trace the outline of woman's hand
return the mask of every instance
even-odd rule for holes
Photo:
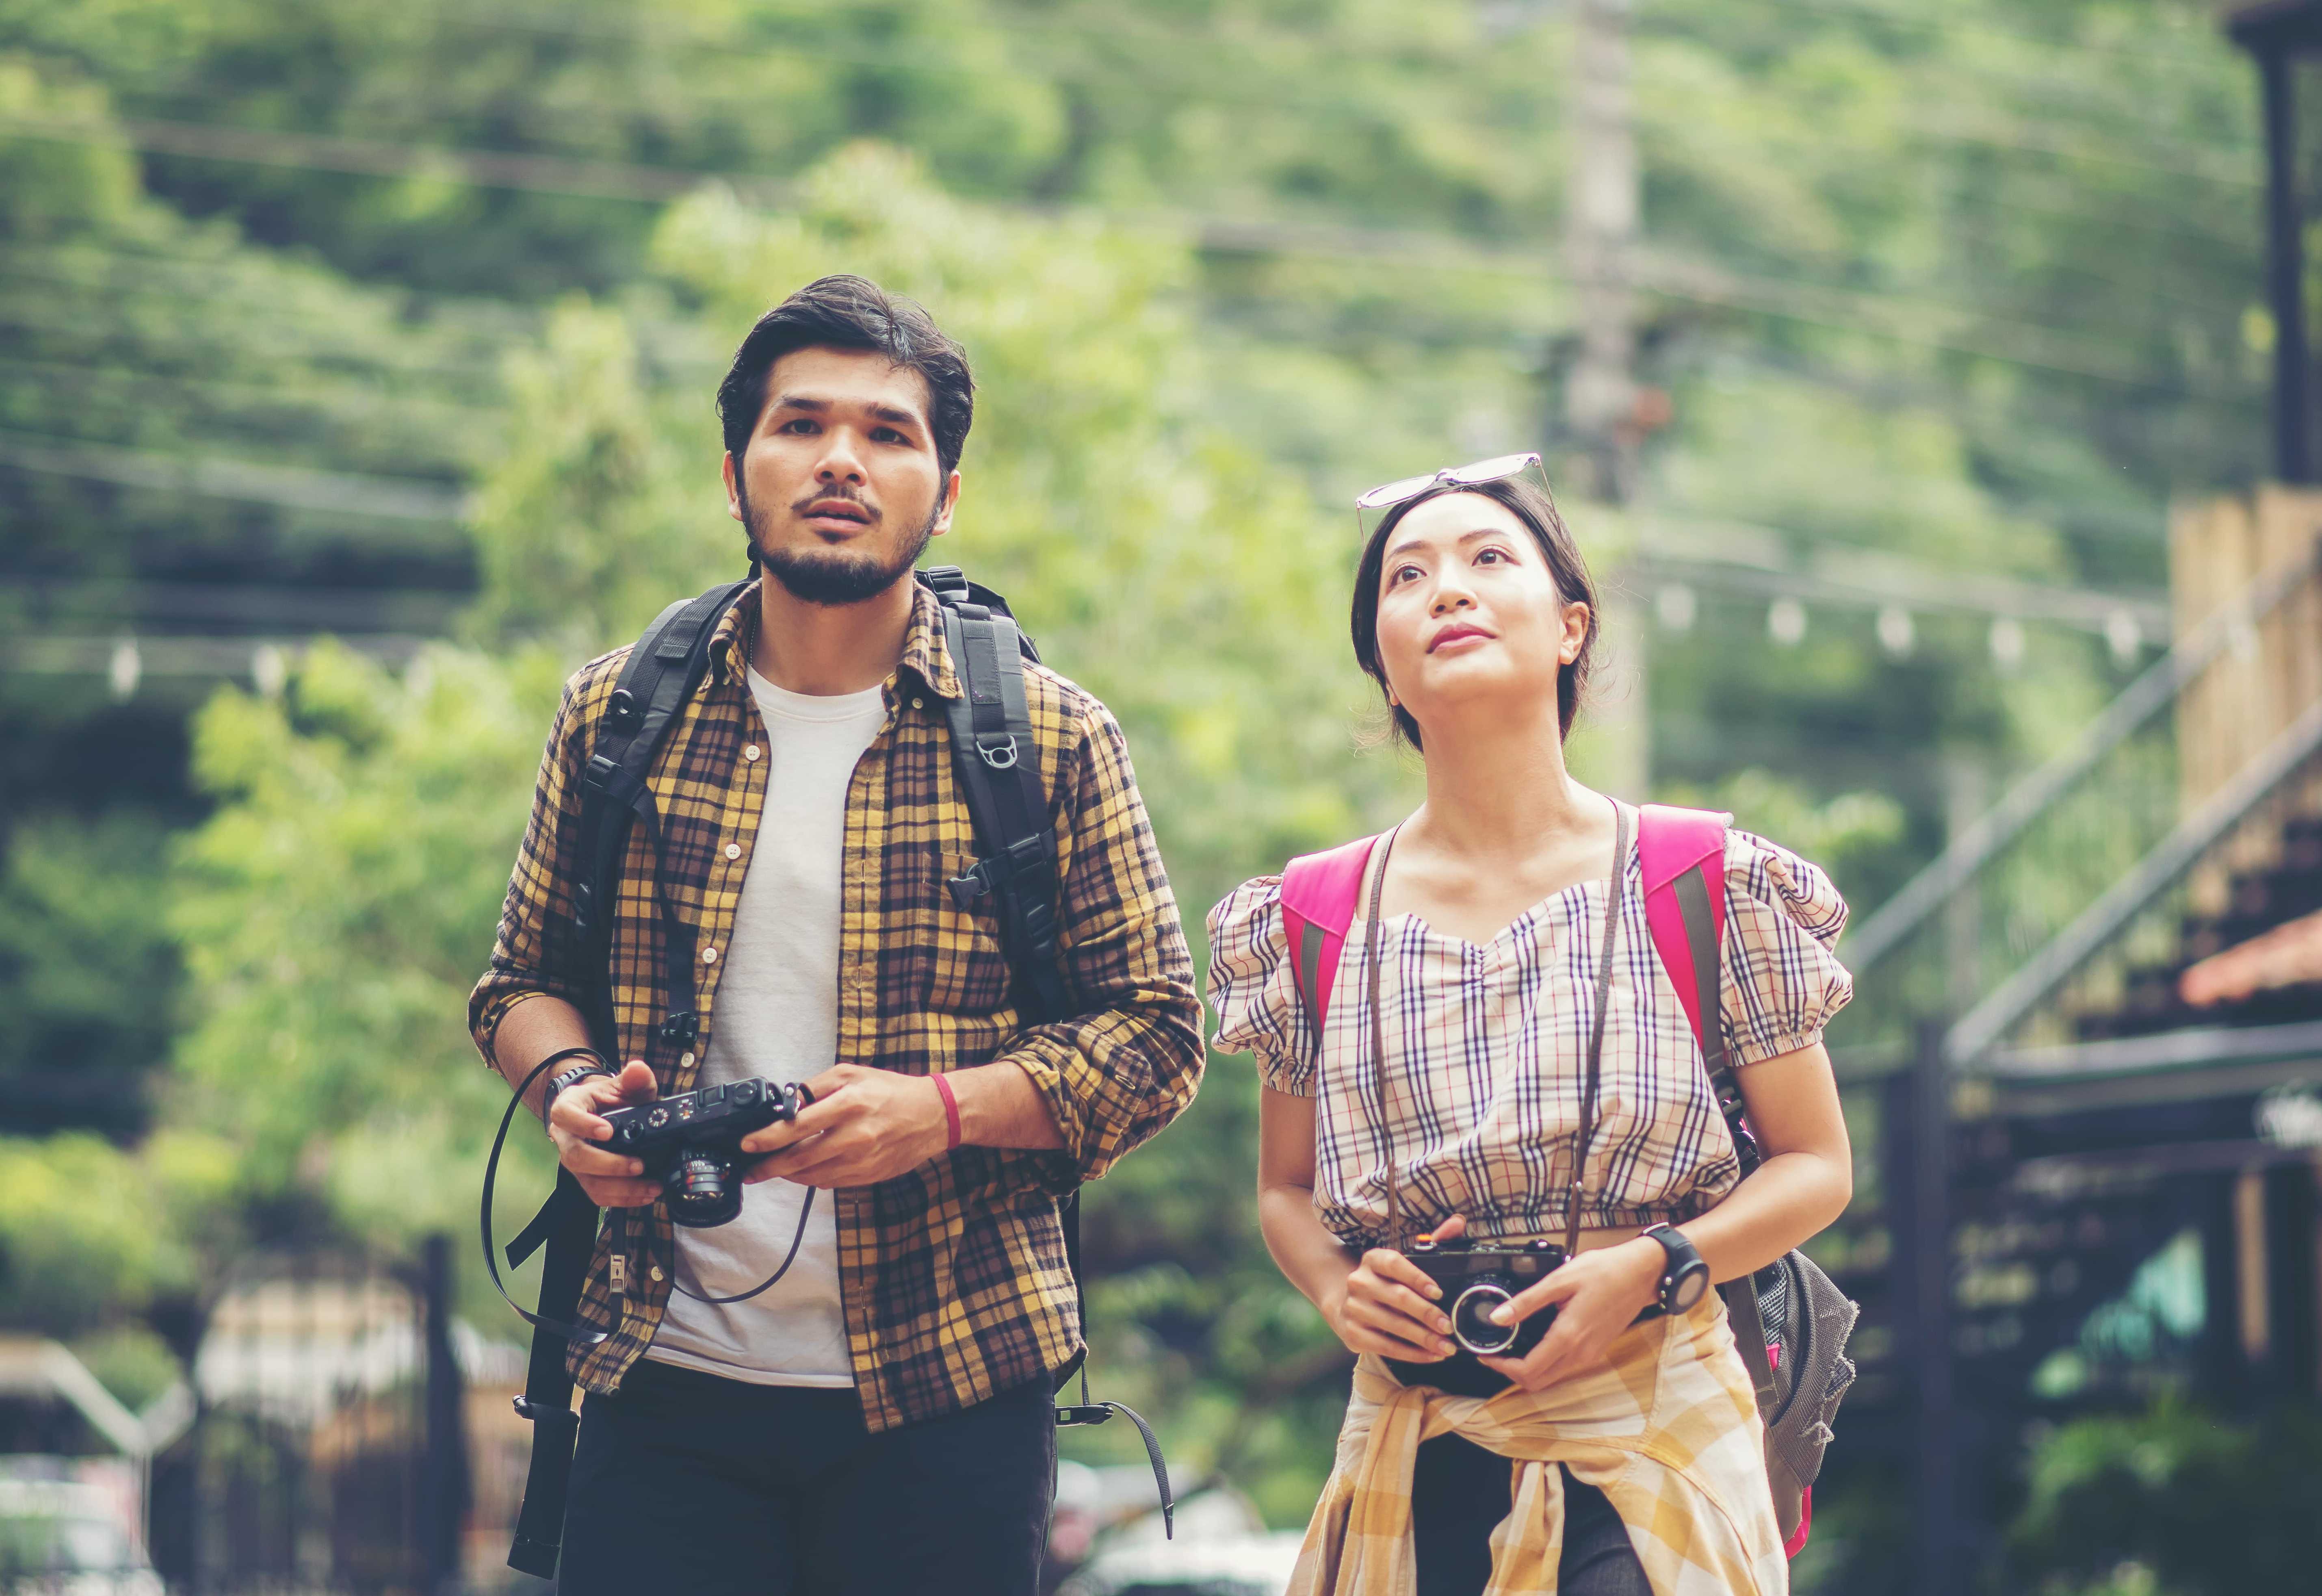
[[[1659,1244],[1644,1236],[1617,1245],[1577,1254],[1493,1314],[1495,1322],[1513,1324],[1555,1304],[1559,1310],[1538,1345],[1522,1359],[1481,1355],[1479,1361],[1529,1391],[1540,1391],[1574,1373],[1601,1364],[1613,1340],[1656,1300],[1668,1254]]]
[[[1456,1350],[1449,1337],[1450,1319],[1436,1304],[1441,1290],[1403,1254],[1386,1247],[1367,1250],[1339,1288],[1320,1305],[1330,1327],[1347,1347],[1358,1354],[1371,1353],[1407,1362],[1436,1362]]]

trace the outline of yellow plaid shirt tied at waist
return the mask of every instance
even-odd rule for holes
[[[1118,726],[1101,703],[1062,677],[1028,662],[1023,669],[1037,761],[1056,837],[1063,970],[1079,1013],[1027,1029],[1010,999],[1010,971],[992,917],[960,908],[944,885],[975,864],[980,851],[956,776],[943,703],[964,690],[944,643],[937,598],[919,588],[900,665],[884,685],[885,723],[855,768],[847,797],[843,846],[836,1061],[921,1075],[1008,1061],[1026,1071],[1064,1139],[1059,1152],[963,1146],[885,1183],[835,1190],[841,1289],[853,1371],[867,1427],[874,1433],[963,1409],[1063,1369],[1083,1345],[1075,1285],[1066,1263],[1057,1202],[1166,1125],[1193,1099],[1203,1059],[1190,954]],[[662,882],[698,949],[696,1037],[664,1037],[657,1024],[671,1007],[652,856],[640,826],[631,826],[612,927],[610,1005],[618,1059],[647,1062],[663,1095],[692,1090],[718,1019],[718,982],[766,797],[767,735],[745,676],[760,612],[754,584],[718,625],[706,679],[675,721],[649,780],[663,826]],[[488,970],[470,999],[471,1030],[488,1061],[499,1023],[516,1003],[552,994],[588,1011],[604,970],[588,968],[573,925],[582,771],[628,650],[584,665],[565,686]],[[672,1227],[660,1204],[608,1211],[578,1315],[608,1338],[573,1348],[568,1365],[586,1390],[608,1393],[652,1343],[665,1310],[675,1259]],[[614,1290],[610,1262],[622,1257],[625,1290]]]
[[[1430,1386],[1404,1386],[1373,1355],[1359,1360],[1333,1472],[1310,1525],[1287,1596],[1412,1596],[1417,1582],[1412,1526],[1412,1482],[1420,1442],[1449,1432],[1510,1460],[1510,1513],[1492,1535],[1493,1573],[1483,1596],[1537,1596],[1556,1591],[1564,1519],[1561,1464],[1578,1480],[1604,1492],[1624,1524],[1655,1596],[1784,1596],[1789,1578],[1768,1486],[1755,1396],[1714,1291],[1685,1314],[1632,1326],[1613,1343],[1606,1362],[1534,1394],[1513,1386],[1489,1399],[1454,1397]]]

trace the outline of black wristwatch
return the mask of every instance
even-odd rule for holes
[[[563,1090],[583,1080],[597,1076],[613,1077],[615,1073],[603,1061],[592,1053],[583,1054],[574,1050],[580,1061],[551,1076],[544,1094],[540,1110],[544,1125],[547,1124],[553,1101]]]
[[[1688,1238],[1666,1222],[1650,1227],[1641,1233],[1661,1245],[1667,1255],[1666,1265],[1659,1282],[1658,1302],[1662,1312],[1673,1315],[1687,1311],[1699,1301],[1711,1284],[1709,1268]]]

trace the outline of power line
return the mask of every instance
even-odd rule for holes
[[[1970,355],[2208,404],[2257,407],[2263,402],[2256,397],[2204,393],[2162,382],[2101,359],[2101,349],[2069,350],[2057,342],[2058,329],[2007,321],[1970,307],[1784,280],[1747,277],[1661,254],[1645,253],[1637,262],[1640,286],[1666,296],[1871,335],[1910,345]],[[1959,332],[1964,323],[2037,344],[2037,349],[1987,342]],[[1911,325],[1904,319],[1912,314],[1946,324],[1939,333]],[[1869,320],[1869,315],[1888,315],[1884,323]]]
[[[504,13],[474,13],[441,19],[450,25],[473,30],[573,39],[663,42],[673,31],[685,33],[678,47],[692,53],[777,58],[812,62],[840,62],[906,74],[983,80],[991,74],[982,64],[827,41],[793,45],[689,29],[620,30],[534,21]],[[1238,59],[1217,48],[1218,39],[1168,31],[1164,36],[1175,42],[1200,42],[1211,47],[1210,63],[1196,65],[1168,85],[1152,82],[1153,57],[1140,54],[1136,76],[1116,77],[1074,71],[1052,60],[1027,60],[1024,75],[1058,85],[1248,109],[1321,113],[1393,124],[1392,114],[1357,96],[1284,94],[1277,80],[1263,91],[1228,94],[1216,87],[1216,65]],[[1038,34],[1064,31],[1097,34],[1097,30],[1056,29],[987,20],[957,31]],[[1363,65],[1402,68],[1408,63],[1341,52],[1331,59]],[[749,103],[742,93],[704,96],[705,100]],[[1455,70],[1466,64],[1447,56],[1431,64]],[[1276,32],[1274,40],[1310,43],[1310,38]],[[1504,131],[1516,123],[1483,122],[1470,125]]]
[[[92,676],[108,679],[117,698],[130,698],[145,679],[240,679],[270,693],[279,692],[288,677],[291,653],[319,639],[319,634],[304,632],[269,638],[54,633],[33,633],[0,637],[0,669],[28,674]],[[378,633],[335,638],[342,645],[400,669],[438,638]]]
[[[1174,100],[1363,113],[1368,107],[1339,98],[1284,99],[1277,84],[1264,96],[1220,96],[1213,86],[1215,65],[1245,59],[1255,41],[1312,46],[1312,36],[1262,28],[1245,33],[1239,51],[1220,47],[1235,41],[1212,32],[1197,34],[1180,30],[1132,25],[1100,29],[1047,20],[1019,20],[983,19],[955,31],[971,33],[987,31],[1038,35],[1068,32],[1114,42],[1124,32],[1149,41],[1204,47],[1211,64],[1191,87],[1182,82],[1159,91],[1147,78],[1155,59],[1148,52],[1137,57],[1138,77],[1096,78],[1060,68],[1054,61],[1033,63],[1033,73],[1056,82],[1116,92],[1166,93]],[[444,18],[450,25],[568,38],[642,42],[683,34],[682,47],[692,50],[748,53],[818,60],[841,60],[910,72],[974,77],[979,68],[822,42],[798,48],[755,39],[737,40],[729,32],[686,25],[677,19],[659,18],[654,29],[596,27],[566,16],[551,21],[505,10]],[[2256,182],[2257,144],[2229,147],[2163,141],[2197,157],[2208,155],[2236,161],[2235,170],[2217,180]],[[2102,50],[1970,24],[1920,23],[1922,29],[1946,33],[1973,32],[2016,38],[2055,50]],[[1405,41],[1399,41],[1394,60],[1365,51],[1328,51],[1328,58],[1345,64],[1404,68],[1415,57]],[[1803,5],[1796,8],[1889,23],[1910,22],[1893,14],[1843,7]],[[1443,53],[1426,64],[1463,72],[1472,65],[1462,54]],[[2003,141],[2008,136],[1987,132],[1968,135],[1972,142]],[[798,14],[820,20],[827,14],[822,8],[800,8]],[[1475,123],[1478,130],[1505,131],[1499,123]],[[1930,129],[1929,137],[1953,138],[1957,133]],[[2183,169],[2162,164],[2153,169],[2186,175]]]
[[[62,378],[86,378],[111,383],[163,387],[197,393],[233,396],[256,404],[288,405],[370,414],[416,407],[453,413],[472,423],[500,420],[500,412],[490,407],[427,396],[391,395],[374,391],[345,392],[297,387],[286,382],[260,383],[189,377],[153,368],[43,360],[0,355],[0,369]],[[0,325],[24,327],[25,324],[0,316]]]
[[[402,520],[443,523],[463,520],[470,512],[471,497],[458,490],[417,479],[345,473],[205,456],[181,456],[0,431],[0,466],[107,482],[140,489],[264,503],[288,507]]]
[[[1963,19],[1956,10],[1943,13],[1905,12],[1871,5],[1843,5],[1826,0],[1755,0],[1760,6],[1869,22],[1926,32],[1956,36],[1972,34],[2000,38],[2059,51],[2118,56],[2168,66],[2182,66],[2183,57],[2076,39],[2069,39],[2004,28],[1979,18]],[[1667,14],[1697,20],[1697,14],[1672,11]]]
[[[711,174],[660,167],[505,151],[484,151],[396,144],[366,139],[137,118],[120,122],[128,143],[148,153],[308,169],[382,178],[452,178],[481,187],[657,204],[683,196],[713,178],[770,203],[783,203],[794,196],[792,185],[737,174]],[[6,117],[0,125],[35,137],[60,138],[76,136],[59,124]],[[105,141],[85,132],[78,134],[81,141]]]
[[[210,309],[234,308],[264,319],[265,331],[279,332],[285,328],[279,298],[210,289],[165,288],[146,283],[91,282],[62,269],[56,260],[37,260],[31,270],[16,263],[41,251],[0,246],[0,275],[17,282],[63,289],[78,305],[97,296],[178,308],[196,298]],[[311,369],[355,368],[394,377],[496,387],[500,378],[496,359],[519,333],[458,329],[469,341],[491,340],[492,359],[470,360],[416,360],[390,355],[379,349],[358,352],[342,348],[308,346],[305,351]],[[144,346],[178,348],[206,363],[215,361],[224,336],[213,334],[197,339],[155,338],[150,323],[122,327],[90,324],[85,316],[27,318],[0,314],[0,324],[47,336],[130,333]],[[89,248],[84,252],[113,260],[167,267],[178,279],[235,286],[234,264],[164,260],[131,251]],[[262,353],[235,342],[236,352],[262,358]],[[343,281],[334,286],[360,294],[360,285]]]
[[[659,203],[711,182],[763,183],[747,177],[434,148],[180,123],[123,123],[132,143],[177,153],[375,176],[409,176],[457,170],[481,186],[540,189]],[[2098,366],[2082,354],[2060,352],[2026,356],[2004,344],[1969,342],[1954,335],[1929,340],[1891,324],[1868,326],[1833,311],[1834,302],[1899,301],[1900,296],[1739,278],[1663,260],[1646,284],[1667,296],[1870,333],[1892,340],[2196,398],[2207,398],[2119,368]],[[1534,256],[1486,248],[1458,238],[1403,230],[1263,222],[1162,212],[1111,214],[1108,222],[1193,231],[1202,248],[1230,252],[1274,252],[1372,259],[1414,258],[1474,271],[1557,280],[1555,273]],[[0,124],[50,138],[103,142],[91,129],[0,118]],[[2000,332],[2045,337],[2058,330],[2007,322],[1973,307],[1933,306],[1946,315],[1990,321]],[[1003,206],[1047,219],[1069,213],[1065,207]],[[764,191],[778,203],[788,186],[776,184]]]
[[[265,635],[313,633],[439,634],[473,595],[466,589],[398,587],[354,588],[179,580],[12,580],[0,577],[0,601],[14,600],[9,612],[43,621],[117,624],[131,633],[153,625],[222,626]]]
[[[1789,552],[1797,536],[1757,524],[1649,509],[1644,511],[1636,566],[1649,576],[1776,597],[1875,608],[1889,607],[2060,625],[2110,638],[2126,617],[2143,638],[2165,637],[2172,622],[2166,595],[2094,589],[2027,581],[1984,571],[1935,567],[1881,550],[1817,539],[1803,566]]]

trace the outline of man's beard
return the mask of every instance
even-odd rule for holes
[[[750,548],[758,563],[793,597],[807,603],[826,606],[841,606],[862,602],[888,589],[912,569],[931,539],[942,508],[940,497],[915,537],[905,539],[889,561],[848,550],[817,548],[768,549],[761,540],[755,513],[738,480],[736,488]]]

